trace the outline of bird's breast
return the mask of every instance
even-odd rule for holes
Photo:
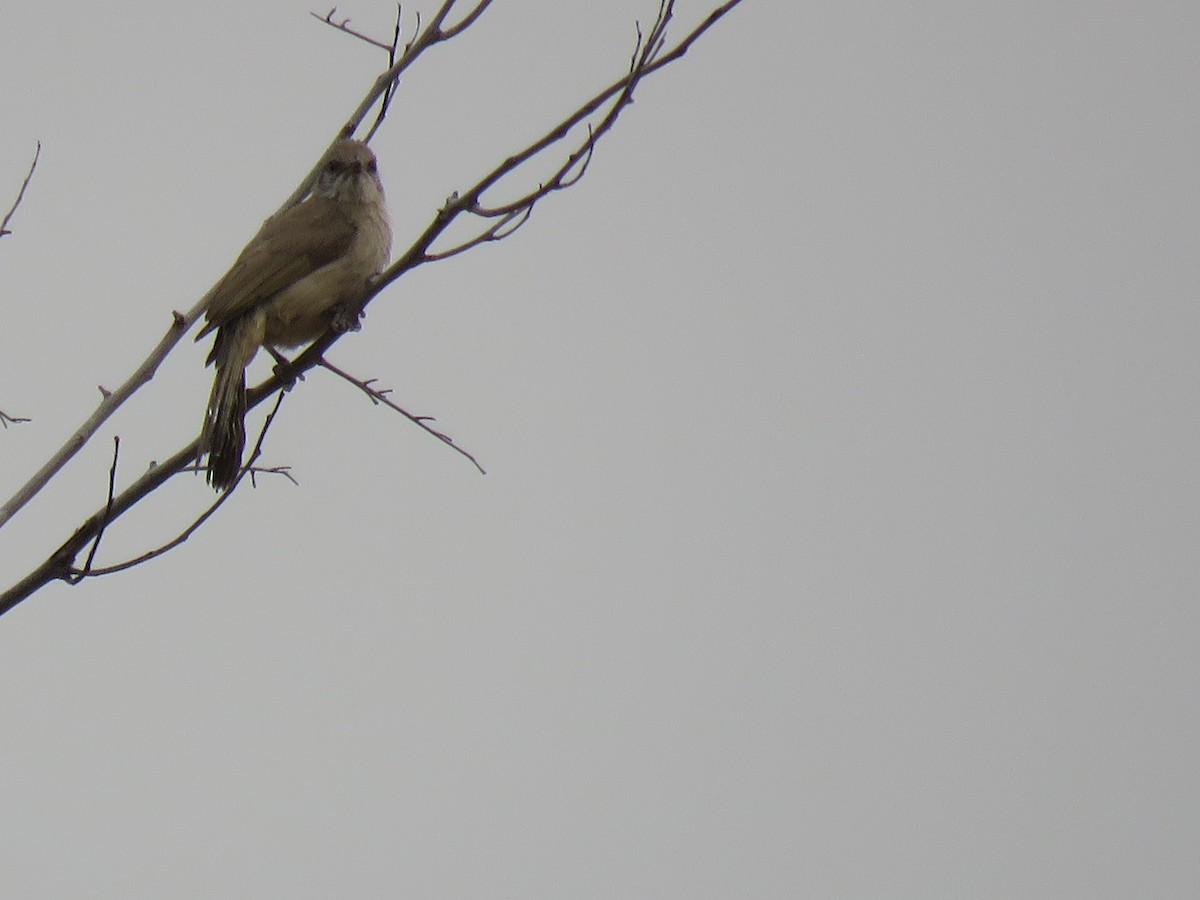
[[[357,298],[370,278],[385,269],[390,258],[391,234],[386,212],[379,205],[368,209],[362,217],[354,240],[344,255],[300,279],[279,293],[266,304],[266,330],[264,343],[281,348],[292,348],[313,340],[329,328],[331,311],[339,305]]]

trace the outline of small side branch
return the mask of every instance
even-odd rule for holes
[[[540,198],[578,183],[592,157],[595,145],[614,125],[621,111],[632,102],[634,90],[643,79],[684,56],[695,42],[743,0],[726,0],[672,46],[666,43],[666,28],[673,15],[674,0],[660,0],[658,15],[647,33],[639,28],[627,73],[589,99],[551,130],[492,169],[466,191],[453,193],[423,232],[398,258],[365,289],[357,308],[360,312],[388,285],[407,272],[428,262],[448,259],[481,244],[503,239],[525,223]],[[390,83],[425,50],[470,26],[491,2],[482,0],[455,26],[444,29],[442,23],[456,0],[446,0],[431,22],[416,37],[396,64],[380,75],[341,133],[350,135]],[[508,203],[487,205],[480,201],[483,194],[540,154],[562,143],[578,127],[586,127],[586,134],[549,179]],[[476,236],[448,249],[432,250],[433,245],[459,216],[464,215],[498,219]],[[291,373],[301,373],[322,363],[327,350],[342,337],[341,333],[329,330],[290,362]],[[282,383],[277,374],[246,392],[248,409],[258,404]]]
[[[123,491],[109,498],[104,507],[90,517],[55,551],[42,564],[0,595],[0,615],[4,614],[51,581],[60,580],[75,583],[83,577],[99,576],[127,569],[167,552],[187,540],[228,498],[247,473],[265,471],[282,474],[294,481],[284,468],[263,470],[253,466],[261,453],[264,438],[280,406],[284,394],[281,390],[274,406],[264,423],[247,464],[233,487],[221,494],[201,516],[172,541],[141,556],[116,565],[79,569],[73,562],[99,534],[131,508],[176,474],[193,469],[199,448],[199,438],[195,439],[168,459],[151,467]]]
[[[221,493],[202,514],[173,539],[165,544],[130,560],[104,567],[93,569],[85,574],[96,576],[111,574],[129,569],[142,564],[164,554],[186,542],[216,511],[227,499],[237,486],[237,481],[229,490]],[[238,482],[249,473],[252,482],[257,486],[254,480],[256,473],[281,474],[295,484],[296,480],[291,475],[287,466],[263,468],[253,465],[261,455],[263,442],[283,400],[284,392],[280,390],[275,404],[263,424],[249,459],[238,478]]]
[[[106,506],[95,537],[92,543],[82,571],[66,578],[67,582],[74,585],[92,572],[93,563],[101,541],[111,518],[114,499],[116,474],[119,457],[120,436],[114,436],[113,458],[109,473]]]
[[[361,292],[359,310],[400,275],[427,262],[445,259],[484,243],[500,240],[522,226],[540,198],[577,183],[586,171],[598,140],[612,127],[642,79],[683,56],[697,39],[743,0],[726,0],[680,40],[668,45],[664,31],[673,11],[673,0],[662,0],[655,23],[644,35],[639,30],[628,73],[599,92],[543,136],[489,171],[465,192],[453,194],[411,246]],[[118,567],[78,569],[75,562],[106,527],[176,474],[194,467],[200,443],[196,438],[169,458],[151,467],[120,493],[110,492],[107,504],[89,518],[46,560],[0,596],[0,616],[51,581],[118,571]],[[159,343],[123,384],[110,393],[57,453],[13,497],[0,506],[0,528],[41,489],[62,466],[79,451],[124,400],[153,377],[160,362],[207,307],[212,291],[185,313],[177,312]],[[415,60],[426,50],[461,33],[476,21],[492,0],[476,0],[471,4],[445,0],[428,24],[408,43],[400,57],[378,76],[362,102],[343,127],[341,135],[353,135],[371,109]],[[484,203],[483,195],[539,155],[551,148],[569,149],[549,178],[503,202]],[[342,335],[330,329],[293,360],[286,377],[278,372],[247,391],[247,410],[255,407],[298,375],[321,363],[326,352]],[[487,223],[479,234],[453,248],[433,250],[433,245],[456,219],[464,214]],[[348,378],[376,401],[398,411],[482,468],[447,436],[428,426],[428,417],[414,416],[399,408],[370,383]],[[207,512],[169,544],[120,566],[126,568],[165,552],[185,541],[233,491],[224,492]],[[315,175],[309,174],[282,208],[300,201],[310,189]],[[262,434],[242,475],[266,471],[255,466],[262,442]],[[470,9],[454,25],[444,25],[448,15],[459,4]],[[567,142],[586,129],[573,146]],[[19,421],[6,415],[0,421]]]
[[[40,158],[41,142],[37,141],[34,156],[15,200],[3,218],[0,222],[0,237],[13,233],[8,228],[9,223],[24,197]]]
[[[29,418],[23,417],[11,416],[0,409],[0,426],[6,429],[10,423],[14,424],[25,423],[31,421]]]
[[[371,45],[389,51],[394,51],[394,47],[349,27],[350,19],[346,17],[340,21],[335,21],[336,7],[332,7],[324,16],[314,12],[310,12],[311,16],[339,30]]]
[[[458,245],[439,251],[429,251],[424,258],[424,262],[434,262],[452,257],[485,243],[502,240],[517,231],[529,218],[532,212],[532,203],[518,204],[513,209],[486,210],[479,208],[473,211],[477,215],[488,217],[496,216],[499,220],[476,236]]]
[[[459,0],[446,0],[423,30],[419,25],[414,38],[405,45],[404,52],[379,75],[359,105],[340,129],[337,137],[352,137],[375,104],[387,95],[390,104],[390,95],[403,73],[417,61],[427,50],[456,36],[475,22],[493,0],[477,0],[468,12],[453,26],[443,26],[447,16],[459,4]],[[309,192],[315,182],[321,162],[320,160],[276,212],[280,212],[300,202]],[[373,45],[386,46],[382,42],[363,38]],[[398,34],[395,39],[396,50],[400,47]],[[371,134],[378,126],[379,118],[371,130]],[[339,27],[336,22],[329,21],[335,27]],[[324,21],[325,16],[315,16]]]
[[[436,421],[432,416],[413,415],[390,399],[391,389],[380,389],[373,386],[376,379],[360,380],[322,358],[317,364],[362,390],[377,406],[381,404],[397,412],[428,433],[437,438],[471,462],[482,475],[487,472],[472,454],[456,444],[452,437],[432,427],[430,423]]]
[[[404,273],[423,264],[447,259],[481,244],[497,241],[512,234],[525,222],[540,199],[577,184],[586,172],[598,142],[615,124],[622,111],[633,102],[634,92],[643,79],[683,56],[699,38],[743,0],[727,0],[672,46],[667,45],[666,32],[674,12],[674,0],[660,0],[658,13],[650,29],[644,33],[639,25],[627,73],[591,98],[544,135],[503,161],[467,190],[453,193],[424,232],[377,280],[367,300]],[[536,187],[502,203],[484,203],[482,197],[513,177],[516,172],[549,150],[562,144],[581,127],[587,131],[548,178],[538,183]],[[433,249],[435,243],[455,220],[464,215],[484,220],[495,219],[473,237],[447,249]]]
[[[10,498],[0,506],[0,529],[49,482],[52,477],[81,449],[107,419],[140,387],[151,380],[163,359],[202,311],[208,295],[186,314],[175,312],[165,334],[148,358],[144,360],[129,378],[113,391],[105,392],[98,407],[57,452]]]

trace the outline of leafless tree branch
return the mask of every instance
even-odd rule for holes
[[[742,0],[728,0],[671,47],[666,42],[666,27],[673,14],[674,0],[662,0],[653,26],[643,35],[640,29],[627,74],[600,91],[542,136],[500,163],[464,191],[453,194],[409,248],[362,292],[360,311],[392,281],[419,265],[450,258],[481,244],[504,239],[523,224],[541,198],[576,184],[586,171],[598,142],[612,127],[643,79],[684,55],[694,42]],[[152,467],[87,519],[48,559],[0,596],[0,615],[49,582],[120,571],[166,552],[183,542],[226,500],[248,472],[264,471],[255,467],[265,433],[278,409],[278,400],[235,487],[223,493],[192,525],[172,541],[136,559],[104,568],[76,569],[74,561],[86,546],[123,514],[173,475],[193,468],[198,453],[198,438],[166,460]],[[186,313],[174,313],[172,324],[155,349],[127,381],[104,398],[97,410],[44,468],[0,510],[0,528],[73,456],[127,397],[152,378],[159,364],[205,309],[210,299],[208,294]],[[444,24],[458,0],[446,0],[425,28],[420,29],[401,54],[375,81],[338,136],[352,136],[372,107],[395,85],[403,72],[428,49],[461,33],[476,21],[492,0],[477,0],[455,25]],[[386,393],[325,363],[324,354],[342,335],[331,330],[247,393],[247,411],[320,363],[363,389],[372,399],[395,409],[475,463],[475,459],[427,424],[429,418],[411,415],[387,399]],[[528,163],[554,147],[567,151],[549,178],[503,202],[483,203],[483,195],[500,187]],[[464,215],[486,223],[473,238],[445,249],[432,249],[452,222]],[[315,175],[309,174],[281,209],[300,201],[308,191]],[[578,128],[587,132],[571,144],[566,143]]]
[[[395,23],[391,42],[387,43],[350,28],[348,18],[338,22],[333,19],[337,8],[333,8],[324,16],[310,12],[313,17],[372,46],[383,49],[388,52],[388,68],[395,66],[403,29],[403,5],[398,3]],[[385,119],[399,83],[399,74],[389,84],[383,93],[377,114],[374,122],[363,139],[368,143]],[[416,33],[420,32],[420,16],[418,11],[416,18]],[[405,52],[412,48],[413,41],[409,41],[405,48]]]
[[[13,233],[7,227],[15,212],[22,202],[39,160],[42,143],[37,141],[34,156],[14,202],[0,222],[0,237]]]
[[[166,553],[183,543],[226,502],[232,490],[221,493],[196,519],[171,541],[130,560],[102,567],[92,567],[92,560],[102,532],[113,521],[171,477],[194,468],[188,464],[189,458],[194,458],[197,442],[193,442],[164,463],[150,468],[144,475],[114,498],[111,492],[112,481],[115,477],[115,458],[110,483],[110,494],[104,508],[93,515],[48,559],[35,571],[0,596],[0,616],[49,581],[62,580],[74,585],[85,578],[112,574],[140,565]],[[248,461],[239,476],[239,480],[256,472],[279,473],[296,483],[285,467],[260,469],[253,465],[261,455],[263,442],[285,396],[281,390],[274,406],[264,422]],[[83,569],[76,569],[71,562],[93,540],[92,550]]]
[[[13,216],[23,200],[34,173],[40,157],[41,142],[37,141],[34,155],[28,170],[23,180],[16,198],[0,222],[0,238],[12,233],[8,226]],[[30,422],[29,418],[12,416],[0,409],[0,426],[6,429],[10,423],[15,424]]]
[[[136,557],[122,562],[92,569],[80,574],[90,576],[99,576],[117,573],[140,565],[166,553],[187,541],[216,511],[226,500],[230,492],[226,491],[210,503],[207,509],[171,541]],[[275,404],[263,423],[249,459],[243,467],[239,479],[249,476],[254,485],[255,474],[281,474],[294,484],[299,484],[286,466],[262,468],[253,465],[261,456],[263,441],[278,412],[285,393],[280,390]],[[195,471],[194,467],[185,467],[184,471]],[[0,605],[0,615],[4,611]]]
[[[114,497],[117,466],[119,458],[120,440],[119,436],[114,436],[113,458],[109,473],[106,503],[104,514],[94,539],[93,539],[82,571],[75,575],[68,576],[66,580],[71,584],[77,583],[92,572],[93,562],[111,516]]]
[[[0,507],[0,529],[49,482],[52,477],[81,449],[107,419],[137,390],[151,380],[165,356],[178,342],[207,303],[206,298],[187,314],[175,312],[166,333],[152,352],[139,366],[130,377],[115,390],[104,393],[98,407],[67,441],[13,496]]]
[[[393,51],[395,47],[348,27],[351,20],[347,17],[337,23],[334,18],[337,8],[333,6],[325,16],[310,11],[310,15],[343,32],[348,34],[373,46],[389,51]]]
[[[427,50],[456,36],[474,23],[491,4],[492,0],[476,0],[474,5],[456,25],[443,27],[445,20],[458,4],[458,0],[445,0],[428,24],[417,32],[414,38],[405,47],[403,55],[378,76],[359,105],[344,124],[331,144],[339,138],[352,136],[373,107],[399,80],[401,75],[417,61]],[[320,166],[320,158],[293,193],[285,201],[277,212],[284,210],[300,202],[311,189]]]
[[[81,450],[101,426],[134,393],[153,378],[160,364],[205,310],[211,298],[211,290],[186,312],[174,312],[171,326],[149,355],[126,381],[104,398],[98,407],[54,455],[0,507],[0,530],[25,505],[44,488],[58,471]],[[445,0],[427,27],[416,35],[400,58],[379,76],[337,137],[352,135],[371,108],[397,80],[402,72],[410,66],[427,50],[458,34],[475,21],[492,0],[478,0],[460,22],[451,28],[442,28],[447,17],[459,0]],[[319,161],[281,207],[281,211],[301,201],[311,188],[316,176]],[[271,391],[258,395],[259,401]]]
[[[455,443],[452,437],[432,427],[429,423],[436,421],[434,417],[416,415],[409,412],[390,399],[391,389],[381,389],[372,387],[376,379],[360,380],[324,359],[321,359],[319,365],[362,390],[376,405],[383,405],[397,412],[428,433],[442,441],[471,462],[483,475],[487,472],[473,455]]]
[[[534,205],[544,197],[577,183],[586,170],[597,143],[615,124],[621,112],[632,102],[635,89],[644,78],[684,55],[696,40],[743,0],[728,0],[668,50],[665,39],[667,25],[673,16],[674,0],[661,0],[659,12],[649,32],[644,37],[640,29],[627,74],[599,92],[539,139],[507,158],[468,189],[452,195],[426,230],[379,278],[369,295],[368,300],[405,272],[424,264],[456,255],[457,247],[446,251],[431,251],[432,246],[454,220],[463,215],[485,218],[532,212]],[[486,206],[480,201],[484,193],[495,188],[529,162],[564,141],[571,132],[604,108],[607,103],[608,108],[596,123],[587,125],[587,134],[571,152],[550,178],[533,189],[504,204]],[[497,239],[490,225],[475,242],[466,241],[461,248]]]

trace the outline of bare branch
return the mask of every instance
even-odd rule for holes
[[[0,237],[13,233],[7,227],[15,212],[21,203],[36,168],[40,156],[41,142],[37,141],[33,159],[16,198],[6,214],[0,222]]]
[[[151,353],[125,382],[113,391],[104,394],[98,407],[67,441],[0,509],[0,529],[41,490],[58,471],[81,449],[107,419],[139,388],[151,380],[161,362],[203,310],[208,300],[207,294],[187,315],[174,311],[171,324],[166,333]]]
[[[465,192],[454,193],[414,243],[365,289],[359,307],[360,312],[389,284],[408,271],[433,260],[444,259],[497,238],[497,232],[488,237],[491,225],[482,235],[446,252],[430,253],[431,246],[459,216],[465,213],[478,216],[491,212],[511,213],[523,208],[527,216],[536,201],[547,194],[578,181],[578,175],[568,175],[576,164],[584,166],[591,157],[591,148],[614,125],[620,112],[632,101],[633,92],[642,79],[685,55],[696,41],[742,0],[726,0],[669,49],[665,46],[664,31],[673,11],[673,0],[661,0],[658,16],[644,40],[640,33],[628,73],[592,97],[542,137],[498,165]],[[572,129],[586,121],[607,104],[610,110],[588,131],[588,135],[560,167],[555,176],[515,204],[486,208],[479,203],[482,194],[527,162],[565,139]],[[398,63],[378,78],[349,125],[356,125],[363,113],[386,86],[386,82],[414,60],[416,55],[441,40],[441,24],[455,0],[447,0],[429,25],[417,37]],[[320,364],[327,351],[343,334],[329,330],[295,358],[289,367],[294,376]],[[252,408],[283,383],[276,374],[247,392],[247,408]],[[483,0],[456,28],[466,28],[486,7],[490,0]]]
[[[257,466],[252,464],[247,466],[247,471],[251,479],[252,487],[257,488],[257,475],[280,475],[284,477],[298,488],[301,484],[291,472],[291,467],[286,465],[274,466]]]
[[[73,566],[73,561],[86,545],[95,535],[104,522],[113,520],[172,476],[186,467],[195,459],[199,442],[197,438],[164,463],[153,466],[114,499],[111,506],[92,515],[44,562],[0,596],[0,616],[49,582],[64,579],[77,571]]]
[[[491,0],[480,0],[474,9],[455,25],[439,30],[443,40],[449,40],[473,24],[478,17],[490,4]],[[455,5],[453,0],[449,0],[442,8],[435,20],[439,28],[444,15]]]
[[[621,112],[632,102],[635,89],[644,78],[684,55],[696,40],[743,0],[727,0],[668,50],[665,41],[666,27],[673,14],[674,0],[660,0],[659,12],[650,30],[644,35],[639,27],[628,74],[600,91],[540,138],[506,159],[465,191],[455,193],[417,240],[379,277],[364,301],[364,305],[382,289],[406,272],[423,264],[448,258],[480,244],[499,239],[513,230],[497,232],[491,225],[477,237],[444,251],[431,251],[432,245],[458,217],[464,214],[479,217],[507,216],[522,211],[528,214],[541,198],[577,183],[585,172],[597,143],[615,124]],[[549,149],[563,142],[573,129],[589,122],[587,134],[548,180],[539,184],[537,188],[505,203],[486,206],[480,201],[483,194]],[[590,123],[591,118],[607,105],[608,109],[596,123]],[[323,340],[318,342],[322,352],[330,344]]]
[[[476,210],[476,214],[483,216],[501,216],[500,220],[475,237],[463,243],[442,251],[426,253],[425,262],[432,262],[446,259],[471,249],[481,244],[501,240],[509,236],[519,229],[529,218],[532,212],[532,203],[521,204],[510,210],[496,212]]]
[[[640,33],[628,73],[595,95],[542,137],[498,165],[463,193],[453,195],[419,237],[388,269],[364,288],[358,307],[360,311],[384,288],[402,274],[427,262],[448,258],[480,244],[501,239],[521,226],[541,198],[578,182],[586,170],[597,142],[613,125],[643,78],[684,55],[694,42],[741,0],[728,0],[673,46],[666,46],[665,29],[673,8],[673,0],[661,0],[659,15],[644,39]],[[70,537],[34,571],[0,595],[0,616],[50,581],[119,570],[115,567],[84,572],[73,565],[80,552],[108,525],[175,474],[192,468],[197,457],[199,440],[195,438],[166,461],[152,467],[80,525]],[[72,457],[126,398],[152,378],[159,364],[209,304],[211,291],[186,313],[175,312],[169,331],[129,379],[103,399],[99,407],[51,461],[0,510],[0,528]],[[456,35],[475,22],[492,0],[480,0],[454,26],[442,26],[457,0],[446,0],[428,25],[417,33],[398,60],[379,76],[341,132],[351,135],[374,103],[425,50]],[[576,127],[586,124],[587,132],[549,179],[507,203],[484,205],[482,195],[545,150],[562,144]],[[247,392],[247,411],[322,361],[325,353],[342,335],[331,329],[284,367]],[[430,251],[435,241],[463,214],[489,222],[479,235],[449,250]],[[424,425],[428,417],[412,416],[389,401],[384,392],[337,372],[362,388],[372,399],[394,408],[479,465],[447,436]],[[224,492],[208,511],[174,541],[120,567],[127,568],[183,543],[233,491]],[[285,470],[263,470],[255,467],[265,432],[275,414],[273,410],[238,481],[248,472],[273,471],[291,477]],[[302,199],[313,181],[310,173],[284,207]]]
[[[448,15],[457,4],[458,0],[446,0],[425,29],[418,28],[416,35],[405,47],[404,54],[378,76],[366,95],[333,139],[352,136],[372,108],[399,80],[402,73],[415,63],[425,51],[456,36],[476,21],[493,0],[477,0],[476,5],[454,26],[443,29],[442,24]],[[276,214],[300,202],[315,182],[321,163],[320,159],[293,193],[280,207]]]
[[[109,472],[106,503],[104,514],[90,549],[82,571],[76,575],[69,576],[66,580],[71,584],[75,584],[84,577],[91,573],[94,559],[103,536],[111,519],[120,442],[119,436],[114,436],[113,460]]]
[[[237,485],[237,482],[227,491],[222,493],[203,513],[178,535],[166,544],[124,562],[96,569],[86,574],[97,576],[111,574],[129,569],[142,564],[164,554],[186,542],[218,509]],[[289,467],[283,466],[263,468],[254,466],[254,462],[260,457],[263,441],[281,405],[284,394],[281,390],[274,406],[264,422],[250,456],[239,477],[238,482],[249,473],[252,484],[257,487],[254,477],[255,473],[280,474],[298,486],[296,479],[290,474]],[[197,471],[196,467],[187,467],[186,471]]]
[[[137,390],[152,379],[162,361],[207,307],[212,290],[185,313],[174,311],[172,325],[150,354],[124,383],[105,398],[94,412],[42,468],[29,479],[10,499],[0,506],[0,529],[48,483],[51,478],[88,442],[102,424]],[[457,0],[446,0],[426,28],[418,32],[399,59],[378,77],[362,102],[341,130],[339,136],[351,136],[374,103],[397,81],[401,73],[414,63],[426,50],[460,33],[474,23],[492,0],[479,0],[457,25],[443,30],[442,23],[457,4]],[[319,161],[279,209],[285,209],[299,202],[310,190],[320,165]],[[280,384],[270,380],[259,387],[264,391],[254,394],[258,403]],[[315,364],[315,358],[308,362],[306,369]]]
[[[188,466],[173,466],[181,454],[177,454],[161,466],[152,467],[148,472],[114,498],[110,486],[108,503],[48,559],[34,575],[41,574],[42,584],[35,584],[23,595],[18,595],[18,589],[30,581],[30,576],[0,596],[0,617],[44,583],[57,580],[76,585],[85,578],[109,575],[147,563],[182,544],[219,509],[236,487],[238,482],[214,500],[190,525],[166,544],[121,563],[95,567],[91,564],[103,531],[149,492],[172,476],[195,468]],[[266,417],[248,461],[238,477],[238,481],[255,472],[281,474],[296,484],[285,466],[260,469],[253,464],[263,452],[263,441],[283,401],[283,391],[279,393],[274,406]],[[71,562],[92,538],[91,532],[95,532],[95,540],[83,569],[72,568]],[[144,491],[143,483],[153,485]],[[147,479],[151,475],[158,475],[156,479]],[[195,448],[193,443],[184,449]]]
[[[28,418],[12,416],[0,410],[0,426],[2,426],[6,429],[11,422],[13,424],[26,423],[32,420]]]
[[[414,415],[398,405],[388,397],[392,389],[379,389],[372,386],[376,379],[359,380],[326,360],[321,358],[319,365],[359,388],[377,405],[382,404],[399,413],[416,425],[443,442],[470,461],[481,473],[487,475],[486,471],[472,454],[456,444],[452,437],[431,427],[429,423],[436,421],[433,417]]]
[[[376,47],[386,50],[392,49],[388,44],[370,37],[349,27],[350,18],[346,18],[339,22],[334,22],[334,16],[336,12],[335,6],[324,16],[310,11],[310,15],[343,32]]]
[[[389,111],[400,82],[399,75],[390,84],[383,94],[377,115],[372,125],[362,140],[369,142],[383,123]],[[397,14],[393,32],[392,42],[388,49],[389,68],[395,65],[397,52],[402,34],[402,23],[403,11],[402,4],[397,3]],[[420,16],[418,11],[416,29],[419,33]],[[412,41],[406,46],[411,47]]]
[[[593,126],[588,124],[588,138],[573,152],[548,181],[540,183],[536,189],[508,203],[493,207],[486,207],[477,203],[469,212],[474,215],[484,217],[507,216],[522,210],[530,211],[537,201],[551,193],[573,186],[583,178],[591,161],[598,136]],[[441,258],[443,254],[430,254],[430,261]]]

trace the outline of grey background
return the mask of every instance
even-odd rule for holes
[[[641,93],[578,187],[545,203],[516,238],[403,278],[331,357],[438,422],[489,467],[485,478],[434,440],[319,371],[286,400],[264,461],[293,466],[300,489],[278,478],[241,493],[181,549],[142,568],[73,589],[53,585],[0,621],[0,867],[9,895],[24,897],[1195,897],[1200,890],[1196,699],[1197,578],[1197,7],[1184,3],[799,3],[750,0]],[[0,196],[7,206],[39,137],[43,163],[0,251],[0,408],[36,421],[0,434],[0,491],[7,496],[159,339],[172,308],[189,308],[296,182],[380,69],[381,56],[311,20],[301,2],[9,4],[0,33]],[[413,70],[376,145],[401,247],[445,197],[550,125],[623,67],[647,0],[509,0]],[[122,435],[122,483],[196,434],[209,384],[201,346],[187,345],[50,489],[0,534],[0,582],[20,577],[102,501],[113,433]],[[131,556],[188,521],[208,496],[201,479],[181,477],[104,539],[103,558]],[[338,10],[366,31],[388,34],[389,4],[360,2]],[[677,33],[711,7],[681,0]]]

